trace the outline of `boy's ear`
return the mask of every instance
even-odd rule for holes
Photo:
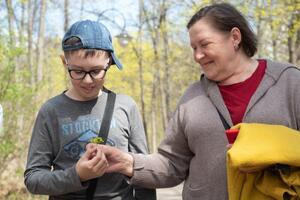
[[[67,66],[65,57],[62,53],[60,56],[62,63],[64,66],[65,67],[67,67],[66,64]]]

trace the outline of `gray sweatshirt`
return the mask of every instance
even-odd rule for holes
[[[53,199],[84,199],[89,182],[81,182],[75,170],[75,165],[78,160],[85,150],[85,146],[90,139],[98,135],[102,120],[107,98],[107,93],[105,89],[101,96],[93,100],[87,101],[76,101],[69,98],[63,93],[47,101],[41,108],[37,116],[30,143],[27,162],[26,170],[24,174],[26,187],[31,193],[48,195]],[[141,153],[145,154],[148,153],[144,130],[141,118],[136,104],[133,99],[125,95],[117,94],[114,110],[107,142],[107,144],[128,152]],[[156,199],[155,190],[145,189],[131,186],[123,175],[116,173],[111,174],[106,174],[99,178],[96,190],[94,195],[95,199],[112,199],[116,200],[135,199],[147,199],[151,200]]]

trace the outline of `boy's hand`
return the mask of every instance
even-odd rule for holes
[[[101,176],[105,173],[107,166],[108,168],[108,163],[106,159],[105,155],[102,150],[102,147],[98,145],[94,144],[88,144],[86,148],[86,151],[78,161],[76,164],[76,171],[81,181],[85,181]]]

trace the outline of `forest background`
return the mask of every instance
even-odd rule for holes
[[[99,1],[85,0],[0,0],[0,103],[3,108],[3,127],[0,131],[0,199],[45,199],[45,197],[30,195],[26,190],[23,183],[23,174],[26,160],[28,145],[34,120],[40,106],[48,99],[60,93],[68,88],[68,76],[61,63],[59,56],[62,52],[61,47],[61,38],[65,30],[74,22],[80,19],[88,19],[98,20],[108,26],[114,37],[124,30],[132,37],[128,44],[123,46],[118,43],[118,37],[113,39],[117,54],[125,67],[121,72],[113,66],[106,78],[106,87],[118,92],[127,94],[133,97],[139,106],[146,130],[149,147],[152,153],[163,137],[167,123],[180,97],[189,84],[199,79],[201,72],[200,67],[193,60],[186,27],[187,21],[199,8],[210,3],[219,1],[173,0],[103,0]],[[300,0],[233,0],[228,2],[238,7],[248,19],[259,40],[259,46],[256,58],[267,58],[280,61],[293,63],[300,67]]]

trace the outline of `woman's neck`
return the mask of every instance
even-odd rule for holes
[[[245,56],[241,56],[231,63],[233,67],[234,65],[234,69],[235,69],[230,76],[225,80],[220,82],[219,85],[229,85],[242,82],[249,78],[254,73],[257,68],[258,65],[258,61],[249,57]]]

